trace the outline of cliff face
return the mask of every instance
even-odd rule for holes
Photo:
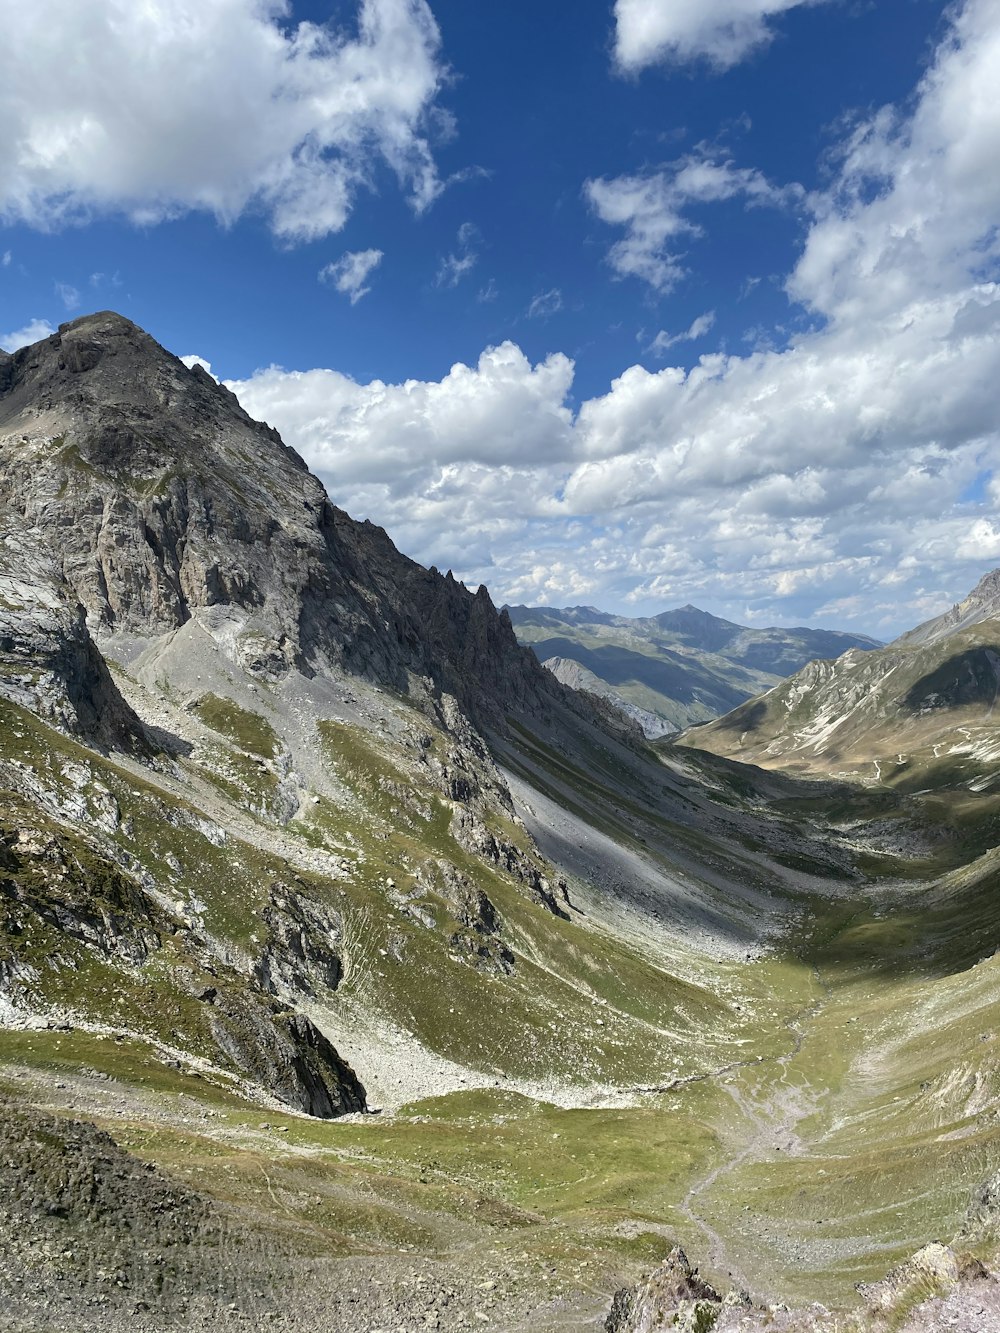
[[[241,667],[265,676],[296,668],[308,675],[332,663],[405,693],[420,679],[456,696],[471,713],[493,720],[513,705],[532,707],[553,687],[532,656],[517,645],[507,616],[497,614],[484,588],[476,593],[401,556],[381,529],[352,519],[328,501],[321,485],[272,429],[250,419],[232,394],[199,367],[190,370],[129,321],[107,311],[63,325],[57,334],[0,362],[0,509],[24,540],[52,557],[48,578],[54,598],[70,611],[82,604],[90,634],[111,650],[177,629],[201,609],[223,604],[241,614],[242,626],[235,649]],[[8,579],[24,578],[24,562],[8,552]]]
[[[103,312],[65,325],[55,335],[0,361],[0,741],[0,903],[0,1026],[70,1018],[105,1026],[113,1015],[135,1038],[177,1050],[304,1112],[325,1118],[365,1109],[365,1088],[318,1027],[298,1008],[329,1004],[353,961],[355,976],[372,945],[350,933],[374,863],[394,835],[404,840],[377,886],[380,928],[396,914],[380,895],[405,872],[431,905],[419,908],[420,931],[440,927],[442,953],[459,936],[482,966],[510,957],[495,906],[447,858],[488,870],[529,901],[561,915],[537,854],[511,820],[511,798],[475,726],[503,729],[507,713],[543,712],[564,696],[487,596],[401,556],[383,530],[338,510],[299,457],[200,368],[189,369],[128,320]],[[126,999],[107,1009],[100,969],[109,969]],[[417,709],[379,704],[382,690],[416,701]],[[291,864],[313,877],[283,885]]]

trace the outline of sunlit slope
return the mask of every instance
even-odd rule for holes
[[[88,1018],[65,1031],[8,1032],[0,1040],[8,1085],[49,1106],[86,1102],[125,1145],[181,1174],[293,1250],[356,1264],[376,1255],[388,1282],[403,1281],[419,1254],[494,1282],[497,1271],[516,1275],[518,1327],[571,1327],[546,1304],[553,1283],[579,1319],[598,1313],[611,1290],[678,1238],[722,1284],[731,1270],[760,1295],[851,1304],[854,1282],[878,1278],[891,1261],[959,1228],[971,1192],[998,1164],[996,853],[943,872],[925,857],[918,877],[900,878],[898,850],[823,842],[819,800],[846,822],[877,814],[900,835],[912,820],[912,798],[790,780],[684,751],[664,766],[645,752],[580,731],[516,728],[502,758],[528,831],[498,811],[492,831],[529,851],[533,831],[557,886],[554,852],[562,852],[569,921],[533,900],[520,881],[455,842],[451,820],[459,804],[436,794],[417,755],[449,742],[419,721],[432,746],[411,749],[391,718],[409,719],[410,707],[370,697],[376,719],[331,718],[315,737],[317,803],[283,826],[273,820],[273,760],[289,733],[274,698],[252,711],[211,692],[189,709],[192,749],[177,769],[152,767],[143,786],[131,764],[104,760],[13,712],[2,731],[18,761],[33,766],[59,829],[70,826],[81,763],[92,765],[91,805],[101,788],[121,803],[121,847],[137,850],[198,916],[201,935],[247,951],[264,932],[273,875],[341,918],[342,980],[315,1000],[345,1035],[376,1020],[410,1039],[395,1055],[402,1069],[419,1047],[439,1055],[455,1082],[376,1121],[322,1124],[249,1104],[256,1092],[198,1043],[200,1002],[175,1002],[177,972],[164,965],[96,964],[81,947],[65,979],[52,967],[63,1001]],[[496,903],[511,971],[460,951],[461,921],[446,895],[412,874],[423,858],[450,862]],[[206,831],[174,840],[172,818],[199,805]],[[227,810],[235,824],[222,853],[206,835]],[[122,1030],[123,999],[142,1020]],[[554,804],[574,822],[553,823]]]
[[[804,774],[838,775],[912,791],[930,787],[988,789],[1000,769],[1000,737],[994,712],[1000,683],[1000,621],[990,618],[926,643],[903,640],[871,654],[849,653],[836,660],[812,663],[790,680],[714,722],[687,732],[680,743],[750,762]]]

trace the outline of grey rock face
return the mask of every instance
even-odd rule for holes
[[[0,365],[0,514],[42,548],[60,553],[55,592],[67,606],[83,605],[89,630],[99,643],[116,636],[152,637],[180,627],[196,609],[224,604],[246,611],[243,662],[265,675],[294,667],[308,673],[333,662],[405,693],[423,679],[481,719],[500,719],[510,706],[541,706],[554,687],[532,655],[518,646],[507,616],[498,615],[484,587],[474,595],[452,578],[424,568],[400,555],[382,529],[355,521],[328,501],[321,485],[271,428],[250,420],[233,395],[199,368],[190,370],[129,321],[108,311],[64,325],[54,336],[19,352]]]
[[[307,1016],[295,1013],[269,1014],[267,1006],[251,1006],[220,998],[214,1001],[210,1018],[214,1040],[235,1068],[290,1107],[318,1118],[327,1119],[366,1109],[365,1090],[354,1072]]]
[[[255,969],[255,976],[262,987],[272,993],[288,992],[311,995],[322,989],[333,991],[339,984],[344,971],[336,946],[342,925],[337,914],[307,900],[282,883],[276,883],[271,890],[270,902],[261,914],[268,929],[268,938]]]
[[[6,530],[0,542],[0,695],[30,709],[44,719],[101,747],[134,748],[141,745],[142,727],[122,699],[88,631],[83,610],[67,588],[52,558],[38,548],[36,540],[19,526],[19,516],[8,510],[5,518]]]
[[[628,701],[592,671],[570,658],[553,657],[544,661],[543,665],[563,684],[572,689],[597,695],[613,705],[638,725],[646,738],[651,740],[674,734],[678,728],[651,711]]]

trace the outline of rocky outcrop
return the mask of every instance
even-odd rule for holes
[[[215,1042],[236,1071],[287,1105],[310,1116],[327,1119],[366,1109],[366,1091],[354,1072],[310,1019],[301,1014],[276,1012],[269,1006],[240,1003],[239,998],[219,993],[211,999],[210,1025]]]
[[[269,933],[253,972],[259,984],[272,994],[291,994],[315,996],[319,991],[334,991],[343,976],[343,966],[337,947],[341,934],[341,922],[337,914],[307,899],[283,883],[277,882],[272,886],[268,904],[260,913]]]
[[[467,884],[457,915],[462,928],[452,935],[450,942],[453,949],[467,957],[478,966],[491,971],[508,974],[514,971],[515,958],[502,936],[503,924],[499,912],[484,891]]]
[[[562,904],[568,904],[568,890],[564,881],[558,881],[558,897],[540,864],[514,844],[491,830],[474,811],[460,808],[454,812],[451,822],[451,833],[457,844],[465,850],[513,876],[524,884],[532,898],[557,916],[569,919],[569,915]]]
[[[633,1288],[623,1288],[616,1293],[605,1326],[607,1333],[651,1333],[665,1327],[677,1329],[681,1333],[707,1333],[715,1328],[722,1332],[722,1316],[738,1312],[742,1315],[751,1309],[751,1300],[744,1292],[734,1291],[723,1297],[709,1284],[702,1279],[681,1248],[674,1247],[659,1268]],[[726,1319],[727,1326],[738,1327]]]
[[[157,909],[133,880],[97,858],[83,860],[52,834],[32,828],[0,829],[0,903],[4,912],[4,928],[7,936],[29,937],[36,922],[45,922],[62,940],[77,941],[104,958],[138,966],[160,947],[161,937],[156,925]]]
[[[327,1118],[365,1109],[365,1090],[355,1074],[311,1021],[274,996],[274,979],[281,960],[291,988],[310,993],[309,984],[339,981],[339,961],[318,938],[331,922],[287,892],[276,891],[265,913],[273,929],[269,968],[259,980],[248,981],[205,939],[172,914],[133,877],[85,841],[43,826],[0,826],[0,1009],[8,1015],[46,1013],[50,988],[63,995],[75,992],[86,1003],[88,955],[136,982],[136,992],[148,994],[148,1011],[114,1012],[117,1025],[161,1046],[177,1043],[212,1053],[212,1063],[308,1115]],[[161,1031],[159,1010],[170,1012],[185,1027]],[[190,1004],[177,1003],[180,995],[201,1001],[192,1018]],[[287,940],[288,961],[281,958],[279,939]],[[147,978],[147,968],[155,963],[155,984]],[[75,1007],[64,1002],[61,1010],[75,1016]]]
[[[936,1242],[927,1245],[877,1283],[858,1286],[864,1306],[854,1311],[832,1312],[820,1304],[794,1310],[782,1303],[759,1306],[744,1292],[734,1289],[723,1297],[699,1276],[681,1249],[674,1248],[659,1268],[635,1285],[616,1292],[604,1326],[608,1333],[655,1333],[668,1327],[682,1333],[940,1333],[953,1327],[976,1333],[1000,1327],[1000,1284],[979,1259]]]

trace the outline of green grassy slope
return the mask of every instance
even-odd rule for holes
[[[496,752],[515,784],[525,825],[492,796],[475,807],[489,835],[569,887],[565,916],[554,915],[507,864],[485,858],[461,832],[462,802],[451,798],[455,741],[401,704],[382,699],[384,725],[333,717],[315,732],[312,773],[290,818],[281,803],[290,768],[306,768],[273,700],[251,708],[209,690],[194,705],[191,750],[148,767],[93,753],[6,704],[0,734],[7,829],[39,831],[71,851],[95,901],[138,877],[161,912],[189,922],[206,947],[193,953],[157,919],[162,945],[134,963],[44,933],[2,938],[3,959],[20,961],[22,1006],[70,1026],[0,1031],[0,1082],[18,1095],[57,1109],[84,1104],[124,1146],[185,1179],[293,1249],[346,1262],[374,1255],[391,1271],[418,1255],[518,1273],[519,1298],[538,1310],[556,1287],[581,1319],[676,1238],[717,1278],[733,1271],[761,1295],[851,1303],[855,1281],[872,1279],[925,1240],[956,1231],[973,1185],[992,1173],[1000,1156],[1000,1090],[994,1046],[998,993],[995,853],[989,845],[991,795],[965,791],[967,841],[935,833],[932,813],[947,796],[793,781],[692,751],[631,749],[585,728],[519,720]],[[411,1101],[380,1117],[324,1124],[247,1100],[256,1094],[214,1051],[185,975],[197,964],[237,973],[267,937],[265,914],[275,880],[290,884],[337,919],[344,978],[321,1002],[346,1032],[356,1020],[382,1024],[424,1050],[462,1070],[468,1086]],[[489,896],[512,967],[476,953],[465,911],[468,885]],[[563,810],[562,842],[590,848],[590,880],[541,814]],[[631,858],[601,878],[609,847]]]

